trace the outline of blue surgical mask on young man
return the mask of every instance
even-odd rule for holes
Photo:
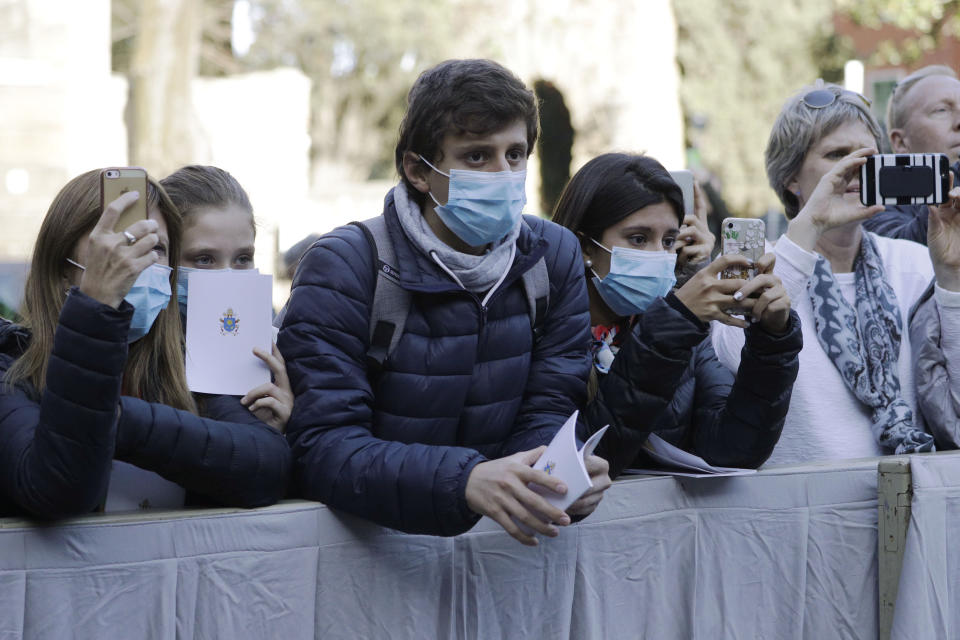
[[[602,299],[613,312],[620,316],[628,316],[643,312],[653,301],[668,294],[676,283],[675,271],[676,263],[676,253],[661,251],[645,251],[615,246],[611,250],[595,240],[590,240],[611,254],[610,272],[601,280],[594,271],[593,283]]]
[[[168,305],[171,295],[171,290],[169,278],[172,269],[168,266],[155,263],[143,270],[139,275],[124,299],[134,308],[134,313],[130,323],[127,339],[128,345],[145,336],[150,330],[159,314]],[[68,258],[67,262],[85,271],[84,266]]]
[[[492,172],[452,169],[449,174],[442,172],[420,155],[421,160],[436,172],[449,178],[447,204],[441,205],[431,193],[428,193],[436,205],[435,209],[442,222],[458,237],[473,248],[496,242],[510,233],[519,223],[526,201],[525,190],[526,171],[510,171]]]

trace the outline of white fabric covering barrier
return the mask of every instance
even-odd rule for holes
[[[775,469],[750,476],[704,479],[636,478],[614,483],[596,514],[534,548],[522,547],[487,519],[456,539],[404,535],[334,512],[319,504],[296,501],[253,511],[210,511],[87,517],[57,526],[31,527],[22,522],[0,521],[0,639],[23,638],[414,638],[778,638],[871,638],[877,635],[877,482],[876,459],[838,464]]]
[[[960,529],[960,453],[910,456],[913,491],[910,522],[908,529],[891,633],[891,639],[946,638],[960,638],[960,556],[957,538]]]

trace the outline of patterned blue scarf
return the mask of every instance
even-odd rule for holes
[[[901,454],[935,450],[933,436],[914,425],[913,413],[902,397],[898,374],[898,364],[902,331],[902,320],[895,293],[887,281],[875,240],[864,231],[859,255],[855,265],[855,309],[843,296],[826,259],[820,256],[808,285],[819,342],[855,396],[872,410],[872,431],[885,451]]]

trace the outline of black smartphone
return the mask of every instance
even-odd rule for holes
[[[946,201],[950,186],[949,163],[947,155],[935,153],[921,154],[882,154],[870,156],[861,168],[860,191],[861,202],[866,206],[880,204],[885,205],[940,204]]]

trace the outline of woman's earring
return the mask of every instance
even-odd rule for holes
[[[585,258],[585,267],[590,268],[592,267],[592,263],[593,264],[591,259],[587,258],[586,260]]]

